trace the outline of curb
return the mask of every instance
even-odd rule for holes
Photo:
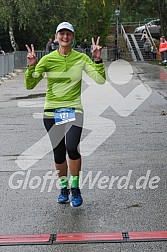
[[[116,232],[94,233],[77,233],[55,234],[43,234],[21,235],[12,235],[0,236],[0,246],[12,246],[33,245],[48,245],[71,244],[77,244],[100,243],[113,243],[146,242],[152,242],[167,241],[167,231],[145,231],[143,232]]]
[[[24,71],[24,69],[15,69],[14,72],[9,73],[6,75],[2,77],[0,77],[0,85],[4,83],[5,81],[13,79],[15,77],[21,73],[25,72]]]

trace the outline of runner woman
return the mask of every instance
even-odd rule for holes
[[[71,45],[74,39],[74,30],[73,25],[67,22],[63,22],[58,25],[55,35],[60,47],[56,50],[45,56],[37,63],[37,59],[35,53],[33,45],[31,43],[31,49],[27,44],[26,46],[28,53],[27,58],[28,66],[25,75],[25,85],[28,90],[33,89],[43,77],[45,72],[47,79],[47,88],[44,109],[44,125],[49,135],[53,149],[55,165],[60,179],[61,190],[58,199],[58,203],[65,203],[69,202],[69,195],[71,191],[70,202],[73,207],[77,207],[81,205],[83,201],[79,187],[79,173],[81,169],[81,156],[79,150],[79,146],[83,123],[83,110],[81,102],[81,92],[82,72],[83,70],[99,84],[105,84],[105,70],[101,55],[101,51],[102,47],[99,44],[100,37],[98,37],[96,43],[92,37],[93,50],[92,51],[92,55],[94,62],[85,54],[73,50]],[[68,166],[70,173],[70,190],[68,182],[67,174]],[[66,151],[68,155],[68,164],[67,166]]]

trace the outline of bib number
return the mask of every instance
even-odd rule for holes
[[[76,120],[75,115],[75,110],[72,108],[59,108],[61,109],[56,109],[54,110],[54,114],[55,124],[57,125],[64,124],[68,122],[74,121]]]

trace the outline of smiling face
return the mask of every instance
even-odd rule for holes
[[[59,44],[59,47],[63,47],[67,48],[71,47],[71,43],[73,42],[74,38],[74,33],[69,30],[65,29],[60,30],[56,35],[56,38]]]

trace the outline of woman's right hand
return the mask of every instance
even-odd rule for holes
[[[35,54],[34,47],[33,43],[32,45],[31,43],[31,50],[30,48],[26,43],[25,47],[26,46],[28,52],[27,57],[27,62],[29,66],[35,66],[37,63],[37,58]]]

